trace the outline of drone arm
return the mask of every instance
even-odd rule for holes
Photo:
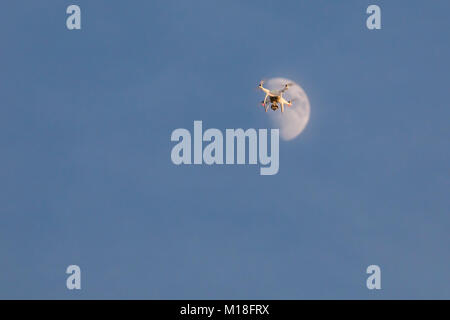
[[[280,98],[282,98],[281,102],[288,105],[289,106],[293,105],[292,104],[292,102],[290,100],[288,101],[282,97]]]
[[[270,90],[269,90],[265,88],[264,88],[261,84],[260,89],[267,94],[269,94]]]

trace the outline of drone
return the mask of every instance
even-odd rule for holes
[[[270,106],[273,111],[276,111],[279,107],[280,105],[281,109],[281,112],[284,112],[284,106],[285,104],[289,106],[289,108],[292,104],[291,100],[288,101],[283,98],[283,93],[287,91],[292,84],[293,83],[288,83],[280,90],[272,91],[268,89],[263,87],[264,81],[260,81],[258,88],[262,90],[265,94],[265,98],[264,99],[261,103],[265,110],[267,112],[270,102]]]

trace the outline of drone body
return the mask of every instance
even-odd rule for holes
[[[292,105],[292,101],[287,101],[287,100],[283,98],[283,93],[288,90],[291,83],[285,84],[284,88],[280,90],[273,91],[263,87],[263,85],[264,81],[261,81],[258,87],[260,89],[265,93],[265,97],[263,101],[261,103],[267,113],[267,111],[269,106],[269,102],[272,110],[275,111],[280,107],[281,108],[281,112],[284,112],[284,105],[288,105],[289,107]]]

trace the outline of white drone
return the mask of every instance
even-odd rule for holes
[[[270,106],[273,111],[275,111],[279,108],[278,104],[279,104],[281,108],[281,112],[284,112],[284,106],[285,104],[289,106],[289,108],[292,104],[291,100],[288,101],[283,98],[283,93],[287,91],[292,84],[293,83],[289,83],[285,84],[284,88],[280,90],[272,91],[263,87],[263,85],[264,81],[262,80],[259,85],[258,88],[260,89],[266,94],[264,99],[261,103],[267,113],[267,111],[269,106],[268,103],[270,102]]]

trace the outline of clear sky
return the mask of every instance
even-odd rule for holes
[[[145,299],[224,298],[309,299],[450,298],[449,102],[450,2],[446,1],[166,1],[27,1],[19,0],[2,3],[0,16],[0,298],[132,298]],[[311,101],[311,119],[305,131],[293,141],[280,141],[280,170],[276,176],[259,176],[259,166],[175,166],[171,161],[171,132],[178,127],[193,130],[193,120],[202,120],[204,128],[265,128],[268,124],[256,86],[263,77],[285,77],[300,83]],[[66,290],[66,267],[74,263],[82,267],[82,291]],[[66,27],[66,7],[77,3],[82,9],[82,31],[69,31]],[[382,30],[370,31],[366,28],[366,7],[377,3],[382,9]],[[366,268],[373,263],[382,267],[382,291],[366,289]]]

